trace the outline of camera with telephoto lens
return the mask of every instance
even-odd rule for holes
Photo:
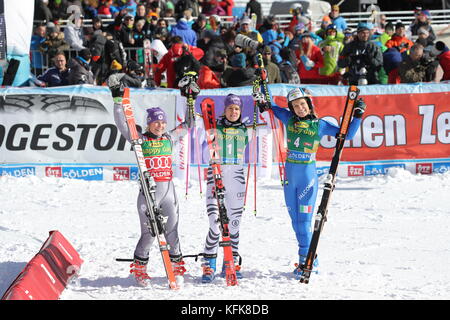
[[[254,40],[247,36],[240,34],[238,34],[235,38],[235,45],[240,47],[243,48],[249,48],[257,50],[263,46],[258,42],[259,41]]]
[[[366,85],[368,84],[367,75],[367,70],[365,60],[365,50],[356,50],[355,54],[354,54],[350,56],[351,60],[350,69],[349,73],[354,77],[358,79],[358,85]]]

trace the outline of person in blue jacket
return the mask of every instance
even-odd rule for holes
[[[189,45],[193,46],[197,46],[197,35],[188,24],[186,19],[184,17],[180,17],[182,18],[179,18],[176,25],[172,27],[171,32],[171,36],[179,36],[182,38],[183,42]]]
[[[326,135],[335,137],[339,130],[338,126],[318,117],[315,111],[311,95],[306,88],[294,88],[287,94],[288,109],[278,107],[272,103],[272,109],[275,115],[285,125],[287,134],[287,157],[285,165],[285,176],[284,189],[285,201],[298,244],[299,261],[294,272],[295,276],[300,276],[302,272],[300,267],[305,263],[312,235],[311,228],[311,223],[316,201],[318,189],[318,176],[316,170],[316,156],[321,138]],[[356,103],[355,110],[346,139],[351,140],[359,129],[362,116],[366,107],[364,100],[360,99]],[[261,93],[254,93],[253,97],[262,113],[270,108]],[[316,259],[315,266],[319,264]]]

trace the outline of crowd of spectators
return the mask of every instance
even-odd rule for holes
[[[289,24],[282,28],[275,16],[263,16],[260,3],[256,0],[249,0],[244,15],[238,18],[232,17],[233,0],[87,0],[79,1],[57,0],[36,0],[35,20],[36,24],[31,43],[31,61],[32,71],[37,78],[35,83],[41,86],[57,86],[88,83],[102,85],[111,73],[124,72],[138,79],[144,79],[144,39],[150,39],[153,56],[152,79],[144,84],[177,88],[178,81],[186,71],[197,71],[199,88],[205,89],[251,85],[256,76],[256,54],[261,52],[270,83],[315,84],[389,84],[450,80],[450,51],[442,41],[438,41],[432,27],[430,12],[419,8],[415,11],[415,21],[408,26],[399,21],[389,23],[381,13],[374,20],[361,23],[355,29],[349,28],[337,5],[333,5],[331,12],[318,21],[312,21],[299,4],[292,5],[289,13],[293,15]],[[239,46],[234,42],[239,33],[251,39],[257,46]],[[438,73],[437,68],[442,68],[443,72]],[[253,12],[257,19],[251,19]],[[442,79],[436,76],[443,73]]]

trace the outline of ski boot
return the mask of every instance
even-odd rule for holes
[[[138,259],[135,258],[133,262],[130,266],[130,273],[133,274],[138,285],[144,287],[148,286],[150,283],[151,278],[150,277],[147,273],[147,261],[142,260]]]
[[[214,280],[215,276],[216,266],[216,256],[208,255],[204,255],[202,259],[202,265],[203,272],[202,279],[202,283],[210,283]]]
[[[185,263],[182,259],[181,255],[176,257],[171,257],[171,262],[176,281],[178,285],[182,285],[184,282],[184,273],[186,272],[186,268],[184,267]]]
[[[293,272],[297,280],[300,280],[300,276],[301,277],[303,272],[302,267],[305,265],[306,261],[306,256],[304,256],[300,255],[299,259],[299,263],[296,263],[294,264],[295,268]],[[317,274],[318,273],[318,269],[319,263],[317,256],[315,257],[313,264],[313,268],[314,268],[312,272]]]
[[[242,260],[239,254],[233,254],[234,266],[235,266],[236,278],[238,279],[242,279],[243,277],[241,273],[241,266]],[[225,263],[223,263],[222,268],[222,270],[220,276],[224,278],[226,277],[226,272]]]

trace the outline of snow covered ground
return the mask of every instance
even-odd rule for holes
[[[253,199],[250,191],[246,213],[242,218],[240,252],[243,257],[243,278],[237,287],[226,288],[224,279],[218,279],[211,285],[200,284],[200,263],[186,258],[188,272],[182,289],[174,293],[167,288],[159,253],[155,245],[151,250],[150,273],[154,281],[151,288],[138,288],[129,274],[128,263],[115,262],[116,257],[130,258],[140,234],[135,204],[138,189],[136,182],[91,182],[76,180],[31,177],[23,178],[0,177],[0,296],[39,249],[51,230],[59,230],[73,245],[84,260],[79,278],[62,293],[61,300],[158,299],[268,300],[308,299],[450,299],[450,232],[450,173],[430,175],[415,175],[397,168],[385,176],[338,179],[329,214],[319,246],[320,273],[312,275],[309,286],[300,284],[292,277],[297,249],[284,201],[281,187],[276,179],[258,183],[258,200],[257,215],[253,216]],[[198,185],[194,184],[186,201],[182,185],[178,189],[181,206],[180,231],[183,254],[195,254],[201,252],[208,227],[204,207],[204,200],[199,197]]]

